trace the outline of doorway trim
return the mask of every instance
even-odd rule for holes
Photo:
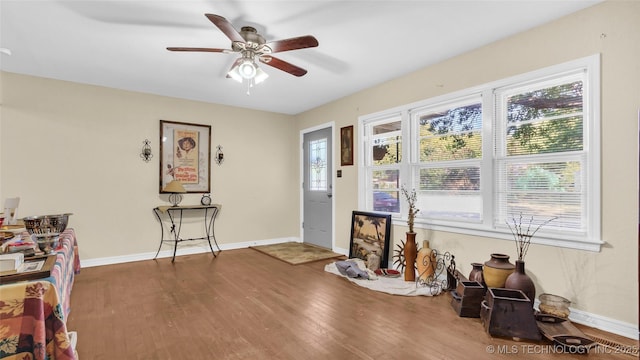
[[[300,219],[299,224],[300,238],[301,242],[304,242],[304,230],[303,226],[304,216],[304,188],[303,184],[304,180],[304,135],[319,130],[329,128],[331,129],[332,147],[331,161],[332,167],[332,172],[330,175],[333,184],[332,193],[333,200],[331,204],[331,216],[332,220],[331,229],[331,250],[335,250],[335,228],[336,186],[337,188],[335,167],[336,161],[335,122],[331,121],[308,128],[303,129],[300,131],[298,151],[299,150],[299,207]]]

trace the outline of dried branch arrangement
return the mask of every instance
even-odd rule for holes
[[[506,223],[514,237],[516,245],[518,257],[518,260],[523,261],[531,242],[531,240],[537,231],[550,222],[558,218],[559,217],[554,217],[538,225],[532,230],[533,225],[534,227],[534,218],[532,215],[527,223],[523,224],[523,216],[521,212],[519,218],[512,217],[513,227],[507,220]]]

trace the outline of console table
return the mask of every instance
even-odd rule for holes
[[[173,206],[157,206],[153,210],[160,224],[161,230],[161,238],[159,247],[154,259],[156,259],[164,242],[173,242],[173,253],[172,262],[176,261],[175,260],[178,242],[197,240],[207,240],[211,251],[215,258],[217,256],[212,245],[212,239],[220,253],[221,250],[216,240],[214,230],[214,223],[218,213],[221,208],[221,204],[213,204],[209,205],[195,205]],[[181,238],[181,232],[183,221],[183,216],[185,212],[198,212],[202,213],[201,217],[204,227],[204,236],[192,238]],[[165,230],[164,221],[168,220],[169,232],[172,236],[168,239],[165,238]]]

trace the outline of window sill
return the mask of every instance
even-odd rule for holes
[[[414,227],[418,229],[425,229],[476,236],[504,240],[514,241],[513,236],[510,232],[501,231],[496,229],[484,229],[480,223],[473,227],[473,224],[465,224],[466,226],[446,224],[438,224],[428,223],[423,220],[416,219]],[[532,240],[532,244],[539,244],[553,246],[561,248],[566,248],[596,252],[600,252],[602,246],[606,242],[597,240],[571,239],[567,236],[564,238],[557,238],[546,236],[540,236],[536,235]],[[397,216],[392,217],[392,225],[397,226],[407,226],[407,219]]]

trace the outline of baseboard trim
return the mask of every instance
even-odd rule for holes
[[[139,261],[152,260],[156,253],[154,252],[147,252],[120,256],[97,258],[85,260],[81,259],[81,268],[87,268],[92,267],[118,264]],[[219,245],[221,250],[229,250],[245,248],[252,246],[268,245],[286,242],[301,242],[299,238],[291,237],[287,238],[280,238],[228,244]],[[191,244],[183,246],[181,243],[176,252],[176,256],[180,256],[204,253],[211,253],[208,244],[198,244],[194,246]],[[173,256],[173,250],[161,250],[156,258],[168,258]]]
[[[349,255],[349,251],[348,249],[338,248],[337,247],[332,250],[332,251],[336,253],[341,254],[345,256],[347,256]]]
[[[595,328],[632,339],[639,340],[640,331],[638,326],[610,318],[571,308],[570,321]],[[81,260],[81,267],[85,268],[98,266],[111,265],[130,262],[149,260],[154,258],[155,252],[142,253],[120,256],[108,257],[85,260]],[[247,248],[251,246],[269,245],[286,242],[301,242],[301,239],[296,237],[289,237],[228,244],[223,244],[220,246],[221,250],[229,250]],[[204,253],[209,253],[210,249],[206,246],[199,245],[197,246],[183,246],[178,248],[175,256],[180,256]],[[158,258],[170,258],[173,254],[172,250],[163,250],[158,254]],[[348,249],[336,248],[332,251],[348,256]],[[536,299],[536,308],[539,303]]]
[[[639,327],[632,324],[598,315],[575,309],[571,309],[570,320],[580,324],[603,330],[615,334],[636,340],[640,339],[640,334]]]

